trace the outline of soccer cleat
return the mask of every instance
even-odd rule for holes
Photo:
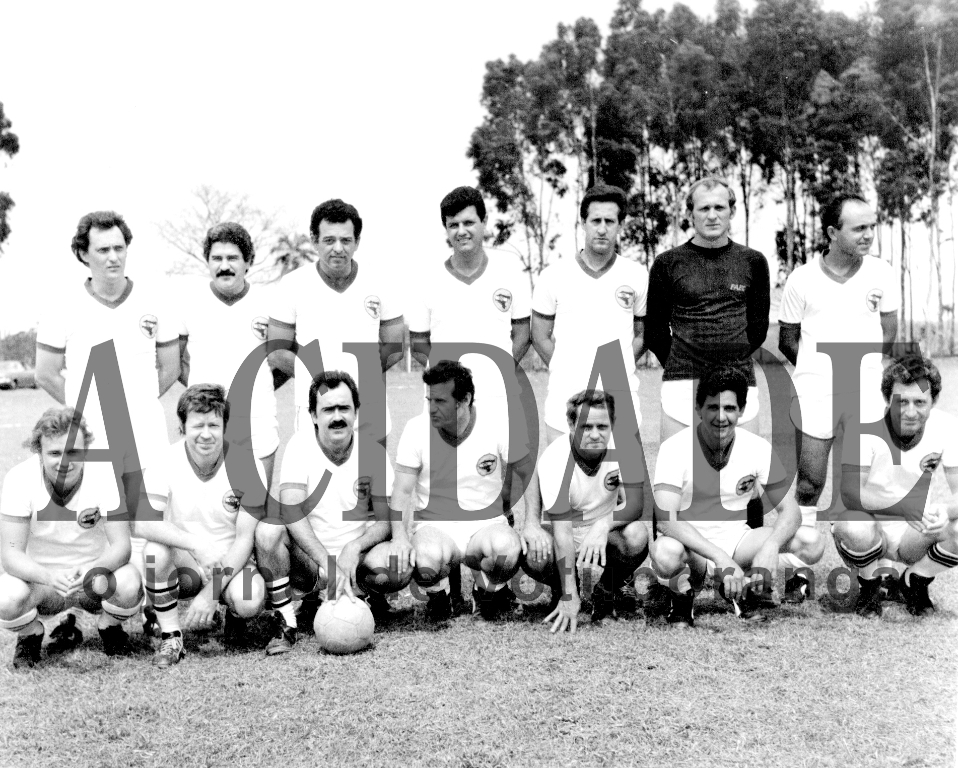
[[[591,597],[592,603],[592,610],[591,615],[592,623],[596,624],[600,622],[604,619],[613,615],[614,609],[614,597],[612,591],[600,580],[593,588]]]
[[[441,590],[437,592],[427,593],[426,619],[433,624],[440,624],[448,621],[452,616],[452,609],[450,595],[446,592]]]
[[[234,650],[242,649],[247,647],[249,642],[247,621],[227,609],[224,621],[223,634],[223,643],[226,648]]]
[[[508,616],[514,609],[516,602],[516,596],[507,585],[496,591],[486,591],[474,585],[472,594],[473,600],[473,612],[478,612],[482,618],[488,621],[494,621]]]
[[[671,612],[673,591],[667,587],[657,582],[653,582],[649,586],[646,593],[646,598],[644,602],[644,612],[647,623],[652,624],[662,619],[667,619]]]
[[[174,666],[185,657],[182,635],[180,631],[176,631],[172,633],[162,633],[160,645],[155,654],[152,662],[154,666],[160,669],[165,669]]]
[[[284,654],[292,650],[296,642],[296,637],[297,629],[288,626],[285,619],[280,611],[273,611],[271,616],[272,630],[272,636],[266,646],[265,651],[268,656]],[[299,618],[296,619],[298,624]]]
[[[899,589],[908,612],[913,615],[919,617],[931,616],[936,612],[927,590],[935,577],[925,577],[911,573],[906,583],[907,570],[899,579]]]
[[[881,576],[881,584],[880,589],[881,597],[882,601],[904,603],[905,601],[900,588],[899,578],[889,575]]]
[[[47,645],[47,654],[58,654],[67,652],[72,650],[81,644],[83,638],[82,633],[76,626],[76,616],[70,612],[64,618],[50,633],[51,642]]]
[[[786,581],[784,594],[782,598],[782,602],[792,604],[799,604],[805,601],[809,595],[810,583],[808,579],[801,575],[795,574]]]
[[[858,615],[864,618],[880,618],[882,614],[881,597],[880,587],[881,587],[880,579],[865,579],[860,576],[858,577],[859,587],[859,593],[856,602],[855,610]]]
[[[158,637],[160,633],[158,619],[155,611],[152,607],[144,606],[143,611],[144,620],[143,623],[143,633],[146,638],[154,638]]]
[[[634,615],[638,609],[638,602],[635,590],[633,586],[629,584],[624,584],[613,591],[613,603],[616,616],[621,617],[628,615]]]
[[[321,602],[319,592],[312,592],[305,594],[299,607],[295,612],[298,630],[306,634],[313,634],[314,628],[315,616]]]
[[[750,588],[746,601],[744,601],[756,610],[763,609],[772,609],[780,607],[780,601],[773,586],[768,588],[763,588],[760,592]]]
[[[669,625],[679,627],[694,627],[694,592],[689,591],[682,593],[671,592],[671,607],[667,619]]]
[[[398,612],[393,607],[385,594],[368,590],[365,601],[369,607],[377,624],[387,622],[391,619],[396,616]]]
[[[133,647],[130,642],[129,637],[121,625],[112,625],[106,628],[98,630],[103,646],[104,653],[108,656],[128,656],[133,655],[134,651]]]
[[[40,661],[41,649],[44,634],[42,631],[39,633],[17,637],[16,645],[12,662],[14,669],[28,668],[32,668]]]

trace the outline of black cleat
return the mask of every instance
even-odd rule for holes
[[[613,591],[613,600],[614,610],[617,617],[621,617],[634,615],[638,609],[638,602],[636,593],[634,588],[631,584],[626,584],[621,586]]]
[[[600,580],[593,588],[591,597],[592,605],[591,619],[593,624],[598,624],[604,619],[614,615],[614,596],[611,590]]]
[[[64,618],[50,633],[51,642],[47,645],[47,654],[58,654],[67,652],[72,650],[81,644],[83,639],[82,633],[76,626],[76,616],[70,612]]]
[[[249,644],[248,626],[246,620],[233,613],[231,610],[227,609],[224,621],[223,634],[223,644],[227,649],[234,650],[239,650],[247,648]]]
[[[377,624],[388,622],[398,614],[398,611],[393,607],[385,594],[368,590],[365,601],[369,607]]]
[[[881,585],[880,579],[865,579],[858,575],[859,588],[860,588],[855,607],[856,613],[863,618],[880,618],[882,614],[881,597],[880,589]]]
[[[284,654],[292,650],[296,642],[297,629],[288,626],[284,617],[280,611],[274,610],[271,617],[272,631],[272,636],[265,648],[265,652],[268,656]]]
[[[672,599],[673,593],[671,589],[657,582],[653,582],[649,586],[647,590],[643,608],[647,623],[652,624],[669,617],[672,607]]]
[[[14,669],[28,668],[32,668],[40,661],[41,649],[44,633],[42,630],[40,633],[17,637],[16,645],[12,663]]]
[[[299,608],[295,611],[298,631],[307,634],[313,634],[316,613],[321,603],[319,592],[311,592],[304,595]]]
[[[931,616],[936,612],[928,593],[928,588],[935,577],[925,577],[905,571],[899,579],[899,589],[908,612],[914,616],[921,617]]]
[[[169,633],[162,633],[160,645],[153,657],[152,664],[159,669],[167,669],[179,663],[186,655],[184,649],[182,635],[179,630]]]
[[[98,630],[103,646],[104,653],[108,656],[128,656],[133,655],[134,649],[127,634],[121,625],[111,625],[104,629]]]
[[[516,596],[507,585],[496,591],[486,591],[474,585],[472,594],[473,598],[473,611],[479,613],[482,618],[488,621],[495,621],[506,617],[511,614],[516,604]]]
[[[676,593],[671,591],[671,607],[667,619],[669,625],[684,628],[689,628],[694,627],[694,601],[695,595],[691,590],[683,593]]]
[[[881,600],[889,602],[896,602],[904,604],[905,600],[900,587],[899,577],[895,577],[890,575],[881,576],[881,587],[880,585]]]
[[[786,581],[784,594],[782,598],[782,602],[790,604],[799,604],[805,601],[809,597],[810,587],[810,583],[808,579],[796,573]]]
[[[449,621],[452,617],[452,607],[449,593],[442,591],[431,593],[427,593],[426,619],[433,624],[442,624]]]
[[[159,637],[161,633],[156,612],[151,606],[144,606],[143,611],[144,618],[143,627],[143,633],[146,638],[155,638]]]

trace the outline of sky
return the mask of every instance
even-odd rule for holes
[[[527,61],[555,36],[556,26],[589,15],[605,33],[618,0],[485,0],[479,3],[292,2],[277,4],[230,2],[139,4],[100,2],[5,5],[0,53],[0,98],[22,146],[13,160],[0,155],[0,188],[13,195],[12,234],[0,259],[0,335],[35,325],[45,301],[75,287],[89,274],[68,249],[78,219],[89,210],[113,209],[123,214],[135,235],[128,258],[128,276],[145,280],[161,279],[177,255],[157,234],[157,223],[176,219],[190,203],[192,191],[204,184],[241,195],[297,231],[306,232],[312,207],[333,196],[357,205],[365,224],[357,259],[406,283],[436,267],[448,254],[438,213],[439,200],[453,187],[477,182],[465,153],[470,135],[483,118],[479,100],[486,61],[515,55]],[[712,0],[687,2],[699,16],[712,15]],[[672,7],[666,0],[645,0],[644,8]],[[836,0],[827,0],[825,7],[853,11]]]

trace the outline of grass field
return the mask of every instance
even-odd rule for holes
[[[686,632],[647,627],[641,617],[590,627],[586,617],[575,636],[552,636],[541,623],[545,598],[526,608],[521,618],[495,625],[464,615],[443,632],[424,625],[410,595],[403,596],[404,615],[377,633],[374,649],[348,658],[323,655],[310,637],[285,656],[267,659],[260,651],[226,654],[215,635],[190,637],[187,658],[170,672],[154,671],[147,647],[135,658],[112,660],[102,655],[92,620],[80,621],[89,643],[66,656],[45,660],[35,670],[15,673],[8,667],[14,644],[9,632],[0,634],[0,766],[123,766],[420,765],[469,767],[527,765],[772,766],[940,766],[954,763],[957,576],[948,572],[931,587],[939,614],[919,623],[897,605],[888,605],[881,621],[864,621],[821,588],[815,601],[776,610],[770,623],[750,626],[734,619],[718,601],[699,599],[696,629]],[[19,445],[41,411],[52,403],[41,391],[0,392],[0,475],[29,454]],[[400,372],[389,376],[393,429],[389,443],[391,457],[403,424],[421,408],[421,382]],[[643,375],[644,436],[657,438],[659,371]],[[816,570],[819,587],[840,562],[831,544]],[[947,359],[941,365],[946,384],[958,381],[958,363]],[[945,391],[940,406],[958,414],[958,391]],[[280,391],[281,417],[289,424],[290,385]],[[652,466],[659,446],[651,438],[645,447]],[[163,399],[170,416],[179,388]],[[544,380],[537,374],[533,382],[541,395]],[[786,433],[774,430],[777,446]]]

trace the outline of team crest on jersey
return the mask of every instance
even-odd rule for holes
[[[91,529],[98,523],[101,518],[101,512],[99,507],[94,507],[83,510],[78,514],[77,521],[79,526],[84,529]]]
[[[920,465],[922,472],[934,472],[940,464],[942,454],[934,452],[927,455],[921,460]]]
[[[370,499],[371,495],[371,477],[367,476],[360,476],[353,486],[353,492],[359,501],[366,501]]]
[[[606,474],[603,481],[604,488],[608,491],[616,491],[620,485],[620,474],[618,469],[615,469]]]
[[[622,309],[631,310],[634,306],[636,294],[634,289],[627,285],[622,285],[615,290],[615,298],[617,303]]]
[[[883,289],[873,288],[866,295],[866,304],[870,312],[874,312],[878,311],[879,305],[883,295]]]
[[[497,309],[502,312],[506,312],[510,310],[513,302],[513,295],[508,289],[500,288],[495,291],[493,295],[493,301]]]
[[[736,494],[740,496],[750,493],[754,488],[756,477],[755,475],[746,475],[737,482],[736,487]]]
[[[224,495],[222,502],[225,509],[229,512],[234,514],[238,512],[241,504],[241,499],[243,495],[243,492],[235,489],[230,489]]]
[[[158,320],[156,316],[151,314],[146,314],[139,319],[139,327],[142,333],[149,339],[156,339],[157,331]]]
[[[261,341],[266,341],[268,332],[268,318],[263,316],[256,316],[251,323],[251,330],[256,338]]]
[[[498,457],[492,454],[484,454],[478,461],[476,467],[478,474],[482,476],[490,475],[496,468],[498,463]]]
[[[379,297],[375,295],[370,295],[365,298],[364,302],[364,306],[368,314],[375,320],[379,320],[381,316],[381,301]]]

